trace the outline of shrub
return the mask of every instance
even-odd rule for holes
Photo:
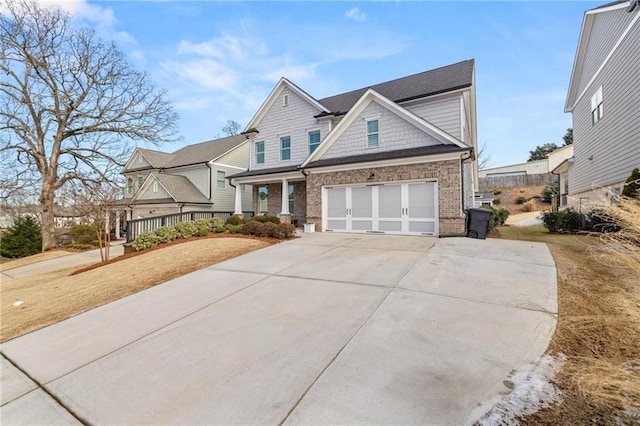
[[[581,229],[582,217],[580,213],[571,208],[565,210],[554,212],[544,212],[542,216],[543,224],[550,232],[569,231]]]
[[[536,206],[532,199],[526,202],[527,203],[522,204],[521,210],[524,212],[532,212],[536,210]]]
[[[132,244],[132,248],[137,251],[144,250],[159,244],[157,235],[153,232],[146,232],[138,235]]]
[[[74,242],[84,244],[89,244],[96,239],[97,234],[96,229],[93,225],[83,224],[79,225],[73,225],[70,230],[70,234],[72,237]]]
[[[503,225],[508,217],[509,213],[506,208],[502,208],[498,209],[492,209],[492,213],[489,222],[489,230],[492,230],[495,226],[499,226]]]
[[[210,229],[211,223],[209,219],[199,219],[194,222],[197,229],[194,235],[202,237],[208,235]]]
[[[178,233],[174,226],[167,226],[156,229],[153,233],[156,243],[157,244],[169,242],[177,238],[178,238]]]
[[[501,203],[501,198],[496,198],[493,200],[493,204],[496,205],[500,205]]]
[[[65,246],[68,248],[79,250],[89,250],[94,248],[94,246],[90,244],[78,243],[74,243],[76,244],[72,244]]]
[[[495,189],[491,192],[493,192],[493,194],[497,196],[498,195],[502,194],[502,191],[500,190],[495,190]]]
[[[640,171],[638,168],[634,168],[631,173],[631,174],[627,179],[625,183],[624,187],[622,191],[622,195],[631,198],[637,198],[640,194]]]
[[[242,224],[236,225],[228,224],[226,225],[225,226],[225,230],[229,231],[230,235],[231,234],[241,233],[243,229],[243,225]]]
[[[260,227],[261,228],[263,224],[258,221],[252,220],[251,220],[244,224],[243,231],[243,233],[249,235],[259,235],[260,231]]]
[[[250,219],[250,221],[256,221],[262,223],[272,223],[277,224],[281,223],[279,218],[277,216],[269,215],[265,215],[261,216],[255,216]]]
[[[284,239],[292,238],[295,234],[295,226],[291,224],[281,223],[274,228],[271,236],[275,238]]]
[[[225,225],[231,225],[235,226],[242,225],[244,222],[244,220],[242,216],[236,215],[232,215],[226,220]]]
[[[224,225],[223,220],[219,217],[216,216],[209,219],[210,225],[210,229],[213,230],[214,230],[219,227],[223,227]]]
[[[217,233],[224,233],[226,229],[225,228],[224,226],[219,226],[214,229],[214,231]]]
[[[186,221],[184,222],[180,222],[175,225],[175,229],[177,233],[177,238],[187,238],[197,234],[199,229],[195,222],[191,221]]]
[[[553,196],[557,195],[559,191],[557,185],[553,184],[549,184],[543,189],[541,198],[543,202],[549,203],[553,202],[552,201]]]
[[[515,204],[521,205],[526,203],[530,200],[529,199],[523,196],[518,196],[515,201],[517,203]]]
[[[264,222],[266,223],[262,223],[260,229],[259,227],[259,232],[258,236],[265,237],[269,237],[273,236],[275,229],[278,226],[274,223],[270,222]]]
[[[559,216],[560,218],[560,212],[545,211],[542,215],[542,219],[544,227],[551,232],[555,232],[558,230],[560,221]]]
[[[596,209],[589,213],[589,218],[591,225],[591,229],[596,232],[604,233],[611,232],[620,232],[620,227],[616,218],[612,216],[610,212],[606,209]]]
[[[32,216],[26,216],[15,220],[14,224],[0,239],[0,251],[2,256],[10,258],[16,258],[28,256],[41,252],[42,248],[41,228],[37,221]]]

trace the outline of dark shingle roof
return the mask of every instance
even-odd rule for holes
[[[209,162],[214,159],[219,157],[225,153],[246,141],[246,137],[242,135],[233,136],[214,140],[186,146],[176,151],[171,154],[173,158],[162,167],[169,168]]]
[[[167,153],[143,148],[138,148],[138,151],[140,151],[146,159],[150,162],[152,167],[157,168],[161,168],[166,164],[173,158],[172,154]],[[147,166],[144,167],[147,168]]]
[[[444,144],[435,145],[391,151],[368,154],[317,160],[307,164],[305,168],[309,168],[357,163],[404,158],[416,156],[431,155],[446,153],[470,151],[472,148],[464,148],[456,145]]]
[[[252,176],[263,175],[296,171],[299,169],[297,164],[293,166],[287,166],[272,168],[256,170],[250,170],[229,176],[231,178]]]
[[[367,87],[319,100],[321,104],[334,113],[344,113],[351,109],[358,99],[370,88],[396,103],[424,97],[471,86],[473,82],[474,59],[454,64],[416,74]]]
[[[157,173],[152,173],[152,176],[155,177],[170,194],[176,202],[193,203],[210,203],[210,200],[201,193],[189,179],[183,176]]]

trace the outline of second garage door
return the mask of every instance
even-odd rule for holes
[[[438,229],[437,182],[407,182],[409,183],[360,186],[328,187],[324,189],[325,193],[326,207],[324,211],[324,229],[328,231],[388,233],[399,234],[428,235],[438,235]]]

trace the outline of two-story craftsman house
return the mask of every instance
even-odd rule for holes
[[[326,98],[316,99],[285,78],[280,80],[242,133],[250,140],[250,170],[231,176],[231,182],[238,188],[240,184],[252,185],[255,214],[275,214],[298,225],[304,222],[316,223],[316,229],[324,231],[365,232],[428,235],[463,233],[465,228],[465,208],[472,207],[477,171],[474,60],[462,62]],[[241,210],[241,191],[236,189],[236,214]]]

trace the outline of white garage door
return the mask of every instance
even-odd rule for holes
[[[413,182],[409,183],[366,186],[332,187],[325,189],[326,206],[325,211],[325,227],[326,231],[363,232],[426,235],[438,235],[437,196],[437,182]]]

